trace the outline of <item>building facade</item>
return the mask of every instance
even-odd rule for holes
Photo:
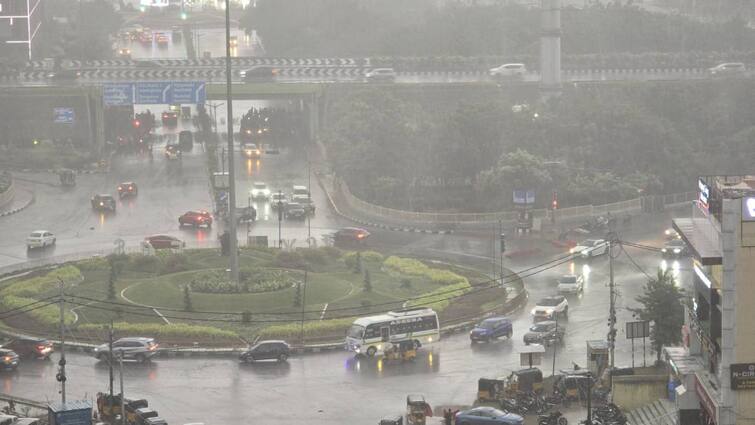
[[[43,21],[43,0],[0,0],[0,57],[24,60],[30,60],[36,47],[36,40]]]
[[[678,383],[676,400],[680,424],[725,425],[755,424],[755,305],[751,305],[755,300],[755,176],[707,176],[698,180],[698,197],[690,217],[673,219],[673,226],[688,246],[692,257],[693,293],[687,305],[682,347],[665,347],[664,352],[672,377]]]

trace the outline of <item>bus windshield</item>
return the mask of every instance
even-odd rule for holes
[[[358,339],[362,339],[363,337],[364,332],[365,328],[363,326],[359,325],[352,325],[348,330],[347,332],[347,336],[353,338]]]

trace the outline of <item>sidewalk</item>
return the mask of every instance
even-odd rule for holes
[[[32,188],[25,187],[17,183],[16,182],[15,194],[12,202],[4,207],[0,208],[0,217],[8,216],[19,212],[25,209],[33,203],[35,199],[34,192]]]

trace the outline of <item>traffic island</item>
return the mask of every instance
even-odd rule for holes
[[[429,307],[438,312],[444,333],[465,329],[481,316],[508,312],[527,298],[520,281],[516,276],[503,287],[482,273],[456,265],[390,255],[372,251],[344,251],[331,247],[283,251],[267,248],[245,248],[241,250],[241,283],[229,283],[226,269],[227,259],[213,249],[159,252],[155,255],[122,255],[87,259],[52,268],[26,271],[24,275],[4,280],[0,289],[0,303],[6,312],[2,319],[7,332],[53,337],[59,332],[59,282],[64,281],[66,323],[74,340],[84,352],[106,340],[108,324],[113,322],[116,336],[149,336],[157,338],[168,355],[230,355],[258,339],[285,339],[302,351],[319,351],[340,347],[346,330],[356,317],[377,314],[409,307]]]

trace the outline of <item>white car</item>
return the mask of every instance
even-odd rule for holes
[[[44,230],[36,230],[30,234],[27,238],[26,243],[28,249],[43,248],[49,246],[54,246],[56,242],[56,237],[50,231]]]
[[[559,315],[568,316],[568,301],[564,296],[559,295],[557,296],[552,296],[543,298],[537,302],[535,307],[531,311],[535,321],[547,320],[551,320]]]
[[[392,68],[376,68],[366,73],[365,77],[367,81],[382,81],[391,82],[395,81],[396,77],[396,71]]]
[[[737,62],[735,63],[723,63],[709,69],[709,73],[711,77],[722,76],[733,76],[745,74],[746,68],[744,64],[745,63]]]
[[[270,198],[271,192],[265,183],[261,182],[254,182],[250,193],[253,199],[258,199],[267,200]]]
[[[668,240],[681,239],[681,237],[678,232],[674,229],[673,228],[669,228],[664,231],[664,235],[667,241]]]
[[[600,239],[589,239],[582,242],[570,250],[570,252],[582,258],[590,258],[601,255],[607,254],[609,246],[607,241]]]
[[[558,279],[558,284],[557,288],[559,293],[569,294],[578,293],[583,290],[584,280],[582,275],[565,275]]]
[[[489,76],[496,78],[510,78],[512,77],[523,78],[527,71],[526,66],[521,63],[512,63],[510,64],[504,64],[489,70]]]

